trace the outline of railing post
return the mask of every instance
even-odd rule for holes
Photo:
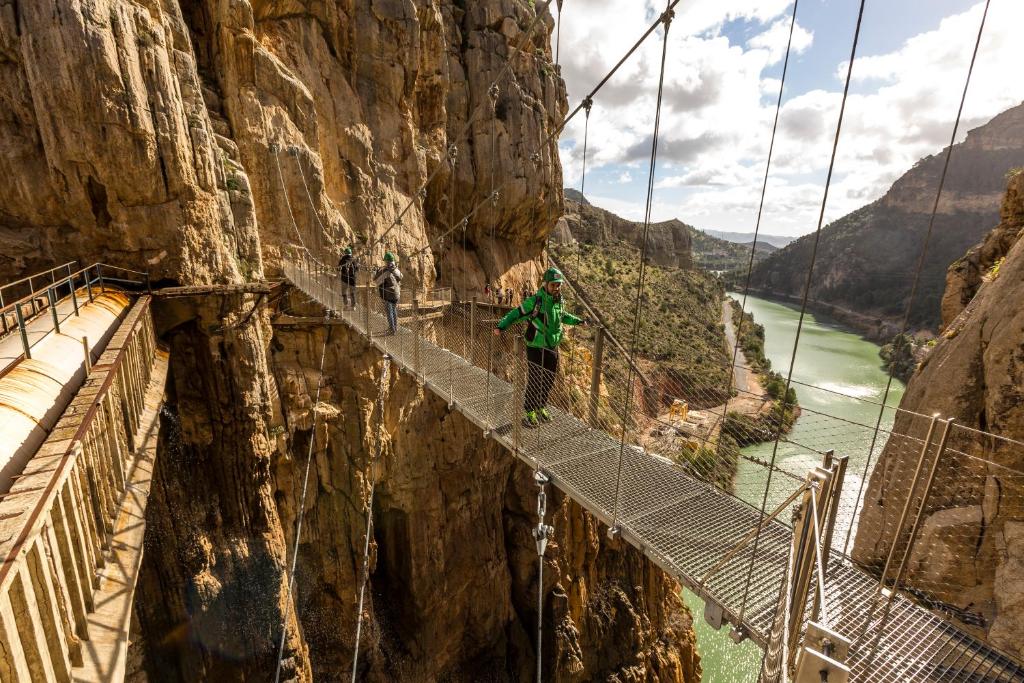
[[[3,292],[0,288],[0,322],[2,322],[3,334],[5,335],[9,332],[9,328],[7,319],[6,315],[6,311],[3,310],[5,307],[3,296]]]
[[[413,361],[413,373],[421,380],[423,375],[422,370],[420,354],[421,322],[419,304],[419,299],[413,298],[414,334]]]
[[[85,280],[89,302],[93,302],[94,298],[91,279],[89,268],[84,271]]]
[[[76,316],[80,315],[77,297],[75,289],[75,285],[72,277],[69,276],[67,281],[70,288],[70,292],[73,304],[74,312]]]
[[[470,309],[470,353],[468,361],[472,364],[474,364],[475,352],[475,341],[477,332],[476,325],[476,312],[478,299],[476,295],[471,298]]]
[[[57,311],[57,307],[56,296],[53,288],[51,287],[46,289],[48,303],[51,311],[51,315],[55,332],[59,335],[61,333]]]
[[[33,276],[30,276],[28,280],[29,288],[30,292],[29,297],[32,310],[32,316],[37,315],[39,311],[37,302],[36,298],[34,294],[35,291],[33,281]]]
[[[20,302],[15,303],[15,311],[16,319],[22,342],[24,355],[26,359],[31,359],[31,352],[26,329],[24,317]]]
[[[144,281],[147,293],[147,294],[152,295],[152,291],[151,280],[148,270],[144,275]]]
[[[86,375],[90,374],[92,367],[92,363],[88,340],[88,336],[82,336],[81,339],[83,347],[85,363],[85,369]]]
[[[512,359],[513,377],[513,390],[509,408],[512,429],[513,443],[513,453],[518,456],[520,447],[522,426],[520,417],[523,411],[522,406],[524,399],[525,386],[522,374],[519,370],[519,364],[523,353],[522,344],[518,335],[513,338],[513,355]]]
[[[370,324],[370,296],[372,285],[372,277],[368,278],[366,289],[364,293],[364,324],[367,338],[372,340],[372,334]]]
[[[588,418],[591,425],[597,427],[598,408],[600,393],[600,387],[603,365],[603,358],[605,334],[604,326],[599,326],[596,331],[589,401],[589,409]]]
[[[102,293],[104,287],[103,270],[103,264],[97,264],[97,278],[101,293]]]

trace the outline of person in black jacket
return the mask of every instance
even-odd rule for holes
[[[353,255],[353,251],[351,247],[346,247],[338,263],[339,276],[342,288],[342,306],[346,309],[351,310],[355,308],[356,296],[356,284],[358,268],[358,264]]]
[[[380,295],[385,304],[389,330],[388,334],[394,335],[397,331],[397,306],[400,299],[402,274],[396,265],[394,255],[390,252],[386,252],[384,256],[385,265],[375,273],[374,282],[378,287]]]

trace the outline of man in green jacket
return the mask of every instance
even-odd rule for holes
[[[523,424],[528,427],[537,427],[540,419],[548,423],[552,418],[546,406],[557,373],[560,343],[563,335],[563,325],[587,325],[588,321],[563,310],[561,291],[564,275],[556,268],[549,268],[544,274],[542,287],[534,295],[526,297],[518,308],[512,309],[499,321],[494,332],[496,336],[512,325],[525,320],[528,324],[525,334],[528,366],[527,383],[524,401],[524,413]]]

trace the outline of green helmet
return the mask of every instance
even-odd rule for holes
[[[385,253],[383,258],[386,263],[391,263],[395,262],[395,258],[393,254],[389,251]]]
[[[346,247],[344,251],[345,254],[347,255],[351,255],[353,254],[353,250],[352,247]]]
[[[543,280],[545,283],[552,282],[564,282],[563,274],[558,268],[552,267],[544,271]]]

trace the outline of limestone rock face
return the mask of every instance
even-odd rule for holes
[[[919,540],[912,555],[909,586],[944,604],[951,612],[988,635],[993,643],[1019,656],[1024,655],[1020,626],[1024,618],[1024,604],[1008,588],[1020,586],[1024,547],[1020,541],[1020,527],[1024,517],[1024,462],[1019,442],[1024,440],[1024,308],[1017,303],[1024,300],[1024,243],[1021,217],[1024,213],[1024,175],[1011,178],[1002,211],[1003,221],[974,252],[982,265],[1002,258],[998,270],[986,267],[980,282],[951,275],[947,316],[962,308],[948,323],[942,336],[909,383],[900,408],[955,417],[959,426],[951,434],[948,450],[937,471],[935,488],[927,504]],[[889,439],[868,485],[854,550],[855,559],[867,565],[881,567],[896,534],[896,526],[917,461],[920,444],[904,440]],[[923,440],[928,420],[901,412],[892,431]],[[970,429],[987,431],[1018,443],[980,436]],[[899,549],[906,543],[906,532],[897,541]],[[962,298],[977,290],[964,306]]]
[[[566,199],[566,214],[563,218],[566,227],[556,226],[555,237],[562,241],[574,239],[591,244],[601,244],[620,240],[641,248],[643,244],[643,223],[624,219],[608,211],[590,204]],[[691,228],[677,219],[650,224],[648,234],[648,256],[651,263],[666,267],[693,268],[693,261]]]
[[[537,556],[531,531],[536,522],[536,490],[531,471],[481,435],[478,428],[401,373],[386,376],[382,415],[376,402],[382,366],[380,357],[341,326],[334,326],[328,348],[325,381],[317,409],[327,428],[315,444],[303,538],[299,551],[298,585],[303,587],[296,603],[315,680],[332,680],[351,668],[369,486],[375,481],[368,595],[361,647],[361,680],[530,681],[534,667],[537,584]],[[554,491],[547,521],[557,529],[546,554],[544,667],[552,681],[612,680],[695,681],[700,677],[689,614],[677,598],[675,583],[625,543],[608,541],[605,528],[569,500]],[[311,360],[320,353],[324,331],[278,325],[274,360],[287,423],[293,431],[298,457],[277,459],[273,474],[288,536],[294,530],[295,488],[301,485],[317,376]]]
[[[350,242],[372,259],[394,250],[411,284],[433,284],[438,260],[441,280],[465,297],[497,278],[504,287],[536,282],[543,244],[562,210],[562,179],[553,132],[566,112],[564,85],[550,61],[551,16],[525,0],[338,0],[53,0],[0,5],[0,265],[0,281],[63,260],[102,261],[151,273],[155,283],[233,284],[279,276],[282,251],[297,243],[330,264]],[[148,516],[147,546],[136,599],[141,657],[151,680],[270,680],[283,631],[283,680],[338,680],[351,667],[367,507],[374,517],[362,663],[364,680],[526,680],[532,670],[537,561],[530,532],[535,493],[529,473],[405,377],[392,376],[385,388],[383,432],[378,429],[377,381],[381,358],[312,309],[313,323],[270,323],[275,311],[301,306],[301,301],[269,302],[265,295],[228,294],[155,302],[162,338],[171,348],[171,382]],[[545,667],[554,680],[694,681],[700,676],[689,617],[670,580],[629,547],[607,541],[597,522],[559,498],[551,512],[557,530],[546,567]],[[293,594],[285,581],[299,513],[305,523]],[[328,333],[326,372],[318,402],[319,352]],[[305,507],[300,509],[308,452],[313,452]]]

